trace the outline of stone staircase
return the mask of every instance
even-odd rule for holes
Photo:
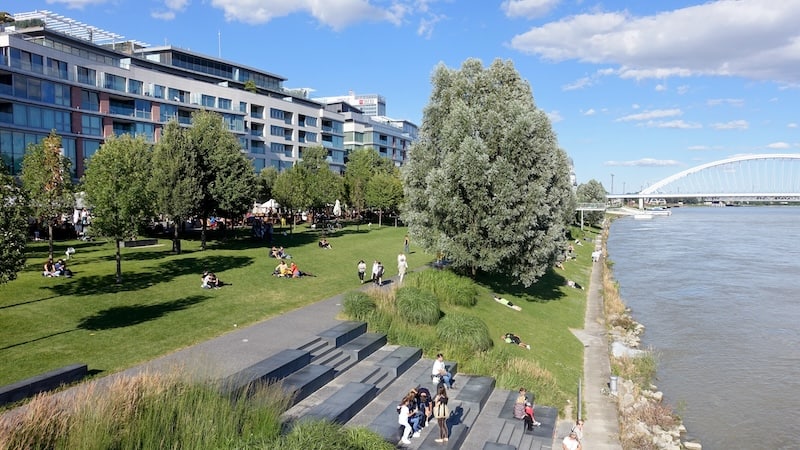
[[[429,374],[434,360],[422,359],[421,349],[386,344],[386,335],[366,332],[366,323],[347,321],[322,332],[296,348],[283,350],[226,378],[223,385],[229,392],[245,389],[251,382],[280,382],[287,391],[294,394],[293,406],[282,416],[288,426],[297,421],[313,419],[325,419],[350,426],[364,426],[383,436],[388,442],[397,443],[400,439],[396,408],[400,400],[411,388],[423,386],[436,393]],[[557,412],[554,408],[537,407],[536,418],[544,425],[526,434],[522,423],[510,416],[516,392],[496,390],[494,378],[457,375],[457,362],[446,362],[454,376],[456,388],[449,390],[451,416],[448,420],[449,438],[448,443],[436,443],[438,427],[434,420],[404,449],[521,449],[530,450],[551,449]]]

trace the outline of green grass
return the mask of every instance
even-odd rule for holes
[[[75,274],[73,278],[44,278],[39,271],[46,258],[47,244],[43,242],[30,243],[28,250],[28,268],[15,280],[0,287],[0,386],[76,362],[87,363],[91,371],[104,374],[118,371],[233,330],[235,324],[242,327],[346,291],[359,284],[356,267],[359,259],[384,261],[388,275],[395,275],[396,255],[401,252],[406,228],[385,227],[361,228],[350,227],[328,236],[333,250],[318,249],[319,232],[307,230],[288,236],[276,234],[276,245],[283,245],[301,269],[317,276],[298,279],[284,279],[270,276],[278,261],[269,257],[267,244],[244,237],[221,242],[211,241],[206,251],[201,251],[197,240],[184,240],[182,255],[171,255],[171,242],[162,239],[158,247],[122,249],[123,284],[115,285],[114,245],[109,242],[56,242],[56,258],[69,246],[78,250],[68,265]],[[215,272],[228,285],[218,290],[202,290],[200,276],[204,268]],[[410,268],[427,264],[432,258],[412,246],[412,252],[408,257]]]
[[[268,245],[244,237],[210,242],[207,251],[200,251],[198,240],[184,240],[182,255],[172,255],[170,241],[162,240],[159,247],[123,249],[123,285],[114,285],[114,249],[112,243],[57,242],[56,256],[72,245],[78,251],[69,265],[76,275],[71,279],[41,277],[40,268],[46,257],[47,243],[30,243],[27,268],[16,281],[0,286],[0,386],[75,362],[87,363],[93,372],[106,375],[233,330],[235,324],[242,327],[358,287],[357,260],[382,260],[390,277],[396,274],[396,255],[401,251],[406,228],[386,227],[348,227],[328,237],[334,249],[322,250],[316,245],[320,233],[305,229],[290,236],[276,235],[276,245],[283,245],[301,269],[317,276],[299,279],[283,279],[270,276],[278,261],[268,257]],[[553,269],[539,283],[527,289],[501,276],[480,275],[470,288],[455,283],[445,294],[450,300],[438,302],[443,316],[463,314],[480,318],[485,323],[494,346],[481,357],[448,349],[437,336],[433,325],[427,333],[419,331],[428,325],[412,325],[380,310],[362,312],[370,317],[370,328],[385,331],[391,340],[421,347],[428,358],[443,350],[459,362],[459,372],[495,376],[499,387],[515,389],[523,385],[537,390],[537,403],[562,407],[568,398],[574,401],[577,382],[582,376],[583,347],[568,328],[583,328],[586,292],[564,287],[567,278],[587,287],[591,268],[590,255],[597,230],[589,229],[583,246],[574,246],[579,260],[565,262],[565,270]],[[200,275],[205,267],[230,285],[218,290],[200,289]],[[434,257],[413,247],[408,259],[412,271],[432,261]],[[512,331],[533,347],[530,351],[503,342],[499,336]],[[491,300],[495,293],[522,307],[522,311],[515,311]],[[396,307],[388,297],[376,302],[396,314]],[[478,301],[457,298],[465,293]],[[413,285],[411,273],[407,285]]]

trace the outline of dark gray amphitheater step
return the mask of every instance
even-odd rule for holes
[[[432,379],[432,375],[433,361],[431,361],[430,366],[428,371],[419,376],[416,380],[419,385],[428,388],[432,394],[436,393],[436,386],[433,385]],[[451,374],[455,383],[458,384],[458,380],[457,373],[458,366],[457,362],[451,361],[444,361],[447,369]]]
[[[359,361],[363,359],[385,345],[387,341],[386,335],[382,333],[366,333],[357,337],[351,341],[342,345],[340,348],[344,353],[351,355],[352,359]]]
[[[318,334],[319,337],[329,342],[333,346],[337,348],[363,334],[367,332],[367,325],[365,322],[349,321],[345,321],[329,329]]]
[[[483,447],[483,450],[517,450],[517,448],[511,445],[505,444],[500,444],[493,442],[486,442]]]
[[[279,381],[306,366],[310,363],[311,357],[310,353],[306,351],[294,349],[281,350],[282,351],[225,378],[222,383],[224,392],[231,393],[237,393],[252,383],[261,381],[266,382]]]
[[[411,347],[399,347],[393,351],[393,352],[377,363],[378,366],[383,367],[390,371],[394,378],[397,378],[417,362],[422,357],[422,349]]]
[[[300,402],[312,393],[316,391],[329,382],[334,378],[335,372],[333,368],[326,366],[311,364],[304,367],[290,375],[283,380],[283,386],[285,390],[293,394],[293,404]]]
[[[355,415],[367,404],[374,398],[377,392],[377,388],[373,385],[364,383],[350,382],[303,417],[310,418],[325,419],[342,424],[346,422]]]
[[[0,387],[0,405],[11,403],[30,397],[42,392],[55,389],[64,384],[68,384],[80,380],[88,375],[88,368],[87,364],[72,364],[10,384]]]

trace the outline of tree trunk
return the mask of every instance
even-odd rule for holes
[[[48,221],[48,243],[49,247],[48,248],[49,258],[52,259],[53,257],[53,228],[52,221]]]
[[[115,239],[116,247],[116,253],[115,257],[116,263],[116,284],[122,284],[121,269],[121,250],[120,252],[121,244],[121,240],[118,238]]]
[[[174,223],[173,238],[172,242],[173,244],[173,249],[172,249],[175,254],[180,255],[181,253],[181,243],[179,235],[179,219],[176,219]]]
[[[201,218],[202,222],[201,233],[201,250],[205,251],[206,249],[206,242],[207,216],[206,218],[205,216]]]
[[[383,226],[382,225],[382,210],[379,210],[379,227]]]

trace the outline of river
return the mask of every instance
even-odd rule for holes
[[[672,216],[641,220],[627,217],[615,220],[611,226],[607,247],[621,295],[636,320],[647,327],[641,342],[656,353],[658,368],[656,384],[683,419],[690,438],[700,440],[704,450],[731,449],[800,449],[800,428],[796,422],[800,399],[800,207],[784,207],[694,207],[674,208]]]

